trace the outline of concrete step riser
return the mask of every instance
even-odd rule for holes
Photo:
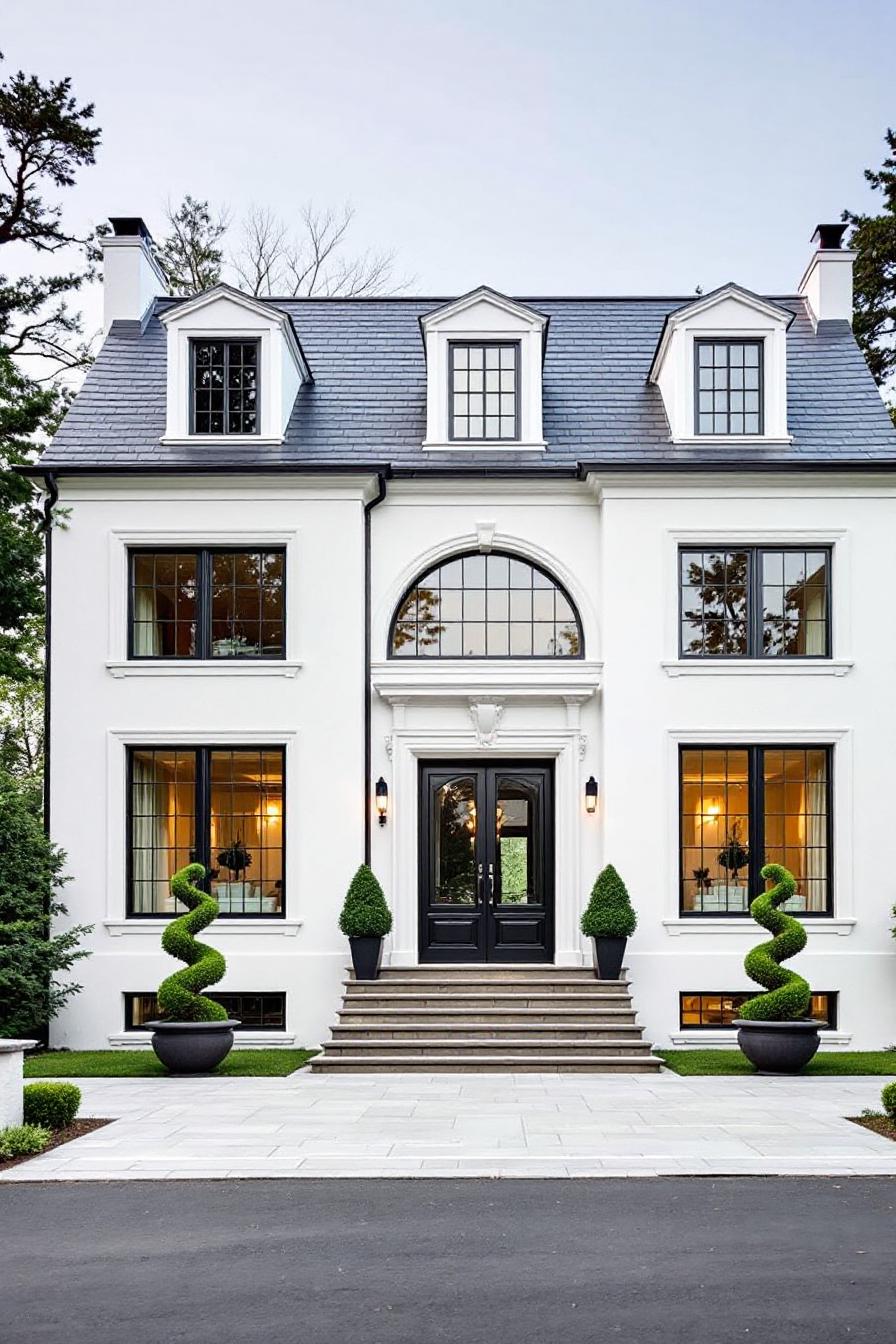
[[[371,1011],[384,1012],[394,1007],[409,1008],[416,1012],[424,1009],[435,1010],[448,1007],[473,1013],[478,1009],[488,1009],[511,1013],[523,1008],[550,1012],[557,1006],[556,1000],[549,996],[473,996],[463,995],[434,998],[430,996],[403,996],[399,999],[373,995],[365,997],[363,1006]],[[568,1003],[567,1007],[599,1011],[605,1006],[621,1008],[629,1012],[634,1012],[629,1000],[606,1000],[587,998]],[[361,1006],[360,1000],[350,996],[345,999],[346,1008],[357,1008]]]
[[[409,1056],[434,1059],[455,1058],[460,1054],[472,1061],[476,1059],[487,1059],[493,1054],[512,1059],[522,1058],[527,1059],[552,1058],[558,1054],[567,1054],[573,1059],[577,1056],[614,1059],[622,1055],[634,1058],[650,1058],[650,1048],[647,1043],[619,1042],[604,1044],[592,1041],[550,1040],[512,1044],[506,1041],[475,1041],[462,1044],[452,1043],[436,1046],[424,1041],[399,1042],[386,1039],[372,1041],[330,1042],[327,1047],[327,1057],[338,1058],[348,1056],[361,1060],[374,1056],[399,1062]]]
[[[437,1036],[452,1039],[459,1043],[468,1040],[500,1040],[511,1038],[539,1041],[556,1039],[599,1042],[624,1040],[636,1043],[640,1041],[642,1028],[636,1026],[624,1034],[618,1026],[608,1026],[602,1029],[582,1025],[576,1026],[548,1024],[538,1027],[509,1023],[502,1027],[466,1024],[452,1028],[444,1024],[422,1027],[394,1027],[387,1024],[372,1024],[365,1026],[353,1022],[333,1026],[334,1041],[345,1039],[416,1041],[425,1041]]]
[[[552,1028],[559,1030],[573,1029],[618,1032],[642,1029],[636,1024],[634,1012],[622,1015],[594,1014],[560,1014],[541,1013],[521,1015],[510,1012],[497,1012],[492,1015],[472,1013],[451,1014],[432,1012],[416,1014],[372,1013],[358,1013],[342,1011],[338,1015],[340,1029],[356,1027],[360,1030],[378,1027],[399,1030],[415,1026],[445,1031],[463,1031],[469,1029],[505,1030],[512,1025],[522,1030]]]
[[[519,1059],[495,1061],[469,1060],[438,1061],[417,1058],[400,1062],[359,1060],[348,1058],[340,1061],[324,1057],[311,1063],[311,1068],[314,1073],[335,1072],[342,1073],[396,1073],[415,1072],[438,1073],[515,1073],[528,1072],[587,1073],[591,1074],[612,1073],[630,1074],[634,1073],[657,1074],[663,1063],[659,1060],[627,1060],[616,1062],[600,1059],[557,1062],[553,1060]]]
[[[487,969],[468,965],[460,966],[439,964],[424,968],[389,968],[379,971],[379,981],[386,982],[397,979],[426,981],[435,978],[491,980],[502,979],[532,983],[542,981],[554,982],[558,981],[594,983],[626,983],[625,975],[616,981],[600,981],[591,969],[553,967],[535,968],[518,968],[497,966]],[[354,981],[354,973],[348,969],[345,977]]]
[[[435,993],[450,994],[479,993],[528,994],[535,993],[563,996],[568,994],[601,993],[629,996],[628,986],[617,982],[599,982],[593,979],[587,980],[554,982],[545,980],[531,981],[492,977],[485,979],[450,980],[442,978],[406,980],[345,981],[344,985],[349,995],[367,995],[381,993]]]

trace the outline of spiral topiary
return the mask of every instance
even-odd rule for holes
[[[196,940],[194,936],[212,922],[218,914],[219,908],[213,897],[195,885],[204,878],[206,869],[200,864],[189,864],[174,874],[170,881],[171,893],[189,908],[187,913],[171,921],[162,935],[162,948],[174,957],[187,963],[186,967],[165,979],[159,987],[157,997],[161,1016],[166,1021],[189,1022],[225,1020],[228,1014],[223,1006],[202,995],[200,991],[220,980],[226,971],[225,959],[219,951]]]
[[[778,908],[796,893],[796,882],[792,874],[781,865],[769,864],[762,868],[761,877],[776,884],[755,898],[749,907],[753,918],[775,936],[771,940],[758,945],[747,954],[744,963],[747,975],[770,992],[746,1000],[739,1011],[743,1019],[759,1021],[795,1021],[807,1017],[812,992],[807,981],[794,972],[781,967],[780,962],[791,958],[805,947],[807,936],[803,924]]]

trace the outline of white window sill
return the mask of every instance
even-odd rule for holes
[[[723,934],[747,934],[765,936],[763,929],[751,917],[697,916],[665,919],[661,921],[670,937],[685,934],[707,935]],[[844,917],[839,918],[807,917],[801,921],[809,934],[821,934],[849,936],[858,921],[854,918]]]
[[[162,436],[159,441],[162,445],[187,447],[192,446],[233,446],[244,447],[282,445],[284,441],[283,436],[239,435],[222,435],[214,435]]]
[[[482,441],[466,440],[455,441],[439,440],[424,440],[421,445],[423,450],[438,452],[458,452],[462,453],[473,452],[483,453],[508,452],[544,452],[547,447],[546,441],[523,441],[489,440]]]
[[[669,1040],[675,1046],[701,1047],[719,1045],[731,1048],[736,1046],[737,1028],[719,1028],[717,1029],[699,1029],[674,1031],[669,1033]],[[818,1035],[822,1046],[848,1046],[852,1039],[851,1033],[824,1030]],[[757,994],[762,992],[757,986]]]
[[[185,659],[108,660],[104,665],[111,676],[117,679],[128,677],[169,677],[189,676],[193,677],[260,676],[294,678],[303,665],[300,661],[269,659],[246,660],[221,658],[208,660]]]
[[[216,920],[212,931],[215,937],[231,935],[276,936],[295,937],[304,921],[267,917],[235,919],[227,917]],[[133,918],[129,919],[109,919],[102,922],[109,936],[118,937],[124,935],[150,935],[158,939],[172,919]],[[171,918],[177,917],[172,913]]]
[[[234,1049],[268,1047],[275,1046],[294,1047],[296,1040],[295,1033],[258,1030],[234,1032]],[[151,1049],[151,1032],[135,1030],[121,1032],[109,1035],[107,1039],[112,1049]]]
[[[793,440],[791,435],[779,436],[751,435],[710,435],[686,435],[675,437],[670,436],[670,442],[680,445],[707,446],[720,446],[737,449],[744,445],[783,446],[792,444]]]
[[[661,666],[669,677],[693,676],[844,676],[852,670],[855,661],[849,659],[801,658],[785,659],[713,658],[702,658],[662,660]]]

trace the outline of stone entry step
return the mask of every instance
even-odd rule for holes
[[[340,1071],[531,1071],[656,1072],[663,1062],[654,1056],[637,1023],[628,980],[598,981],[591,969],[542,966],[507,966],[493,967],[432,965],[409,968],[387,968],[376,981],[356,981],[351,973],[345,981],[343,1003],[330,1040],[311,1063],[312,1072]]]

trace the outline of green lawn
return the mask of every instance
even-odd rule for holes
[[[50,1051],[27,1057],[24,1062],[24,1078],[73,1077],[160,1077],[169,1075],[151,1050],[116,1049],[100,1051]],[[238,1077],[253,1076],[286,1076],[305,1064],[318,1051],[297,1049],[234,1049],[215,1071],[215,1075]]]
[[[669,1069],[683,1076],[712,1075],[751,1075],[757,1072],[739,1050],[723,1050],[709,1049],[689,1050],[677,1049],[653,1052],[662,1058]],[[806,1075],[851,1075],[896,1075],[896,1050],[889,1051],[819,1052],[802,1073]]]

